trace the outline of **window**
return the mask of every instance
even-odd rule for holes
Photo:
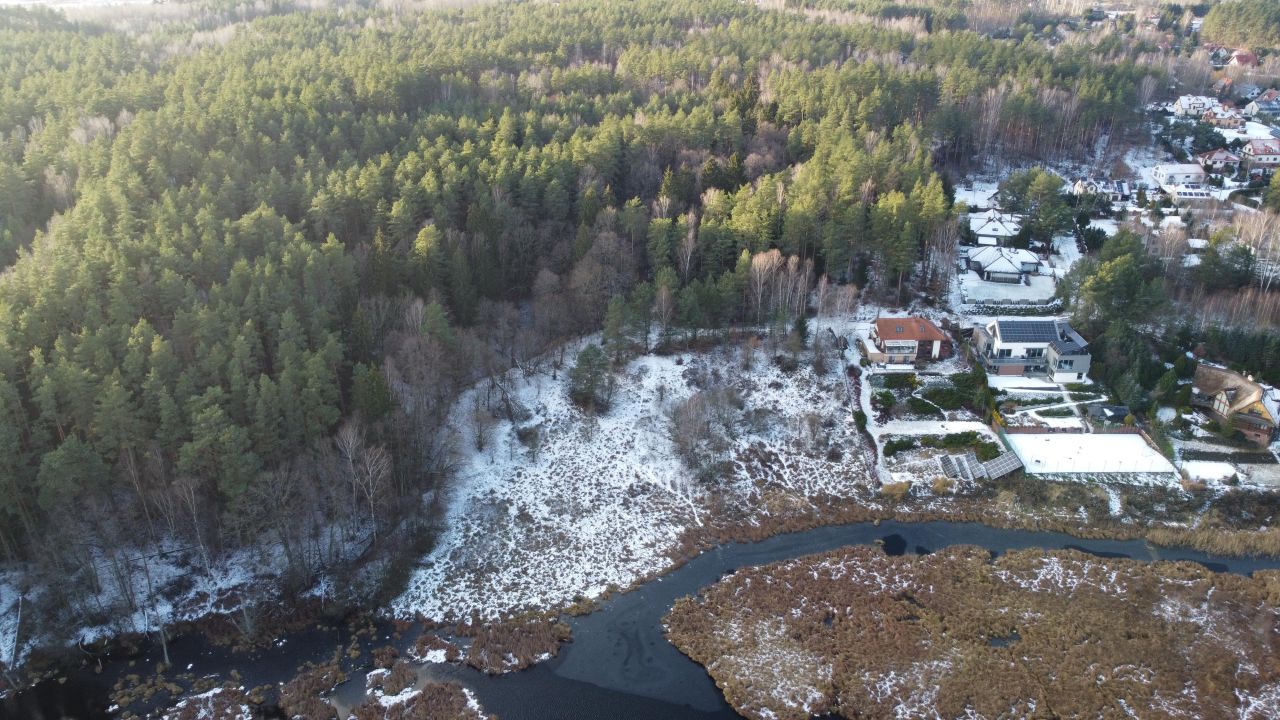
[[[1007,358],[1011,357],[1012,353],[1011,349],[999,349],[997,353],[996,357],[1001,358]]]
[[[1029,358],[1038,358],[1044,355],[1044,348],[1029,348],[1026,352],[1026,356]]]
[[[1074,366],[1074,360],[1070,359],[1064,359],[1059,361],[1058,367],[1062,369],[1072,369]]]

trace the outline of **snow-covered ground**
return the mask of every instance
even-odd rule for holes
[[[1073,235],[1054,237],[1054,251],[1049,260],[1049,265],[1058,277],[1065,275],[1082,257],[1078,243]]]
[[[1120,225],[1119,221],[1114,218],[1095,218],[1090,220],[1089,227],[1102,230],[1108,237],[1116,235],[1119,229]]]
[[[1032,304],[1046,303],[1053,299],[1056,286],[1054,278],[1046,275],[1033,275],[1029,277],[1030,284],[992,282],[984,280],[975,272],[968,271],[957,277],[963,302],[970,304],[981,304],[996,301],[1021,302]]]
[[[1182,461],[1180,468],[1189,480],[1208,482],[1223,482],[1237,475],[1237,471],[1231,463],[1219,461]]]
[[[1023,393],[1030,392],[1037,393],[1056,392],[1061,390],[1061,386],[1042,378],[1014,376],[988,375],[988,385],[993,390],[1004,390],[1011,393]]]
[[[1008,434],[1008,441],[1030,473],[1174,473],[1174,466],[1158,452],[1149,446],[1141,436],[1134,434],[1096,434],[1044,433],[1040,434]]]
[[[598,596],[669,568],[684,533],[711,520],[711,506],[743,508],[745,514],[769,512],[773,506],[803,506],[809,498],[849,496],[875,482],[862,461],[861,443],[844,403],[843,361],[833,352],[828,373],[818,377],[807,363],[788,374],[781,371],[761,348],[750,371],[743,370],[737,347],[702,353],[638,358],[624,367],[611,408],[597,418],[586,415],[568,401],[565,373],[524,376],[517,369],[508,376],[516,402],[531,414],[524,422],[495,421],[483,450],[476,451],[476,433],[467,417],[474,404],[464,395],[452,426],[457,429],[458,471],[437,545],[412,576],[404,593],[391,604],[395,615],[421,614],[431,619],[495,618],[530,609],[547,609]],[[697,391],[714,387],[731,388],[741,399],[741,409],[732,410],[734,431],[721,455],[713,485],[694,477],[681,461],[672,436],[670,410]],[[813,449],[815,433],[841,448],[839,455]],[[540,442],[523,443],[516,434],[536,427]],[[821,322],[815,322],[812,334],[827,332]]]
[[[1243,143],[1253,139],[1260,139],[1269,140],[1274,139],[1269,126],[1255,121],[1247,121],[1244,128],[1237,129],[1219,128],[1218,132],[1225,137],[1228,143],[1239,138]]]
[[[669,555],[685,528],[695,522],[702,491],[676,459],[664,415],[670,402],[692,394],[675,357],[649,357],[629,364],[611,411],[596,419],[588,418],[570,404],[563,375],[517,378],[516,401],[534,414],[526,426],[538,428],[537,454],[518,439],[515,425],[504,421],[493,428],[486,448],[475,452],[475,432],[465,422],[472,403],[464,396],[453,424],[463,453],[444,528],[436,546],[392,608],[406,617],[418,612],[434,620],[477,615],[489,618],[524,609],[568,604],[581,597],[598,597],[611,585],[620,587],[669,566]]]
[[[250,720],[256,715],[250,706],[242,688],[238,689],[219,687],[183,699],[172,708],[163,713],[162,720]]]
[[[119,609],[114,623],[78,627],[57,639],[33,634],[30,609],[41,602],[47,587],[27,585],[18,572],[0,573],[0,661],[9,664],[11,659],[20,664],[33,648],[43,642],[80,640],[87,643],[131,632],[143,633],[156,632],[159,626],[194,620],[211,614],[237,611],[242,604],[256,602],[262,578],[277,577],[285,566],[283,556],[246,551],[214,561],[206,570],[192,548],[179,547],[170,543],[160,553],[139,550],[128,554],[128,575],[122,580],[109,570],[107,558],[98,558],[102,590],[89,599],[100,607]],[[121,581],[127,584],[136,601],[136,609],[128,613]],[[20,605],[27,614],[19,624]]]
[[[998,189],[998,183],[994,181],[975,181],[967,182],[954,188],[956,202],[962,202],[980,209],[989,209],[994,203],[994,195]]]

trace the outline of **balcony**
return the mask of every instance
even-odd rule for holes
[[[1017,357],[996,357],[987,355],[982,357],[983,362],[988,365],[994,366],[1011,365],[1033,365],[1039,363],[1043,364],[1043,358]]]

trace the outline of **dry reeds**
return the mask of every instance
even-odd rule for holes
[[[805,718],[814,712],[831,712],[845,717],[944,716],[1010,716],[1105,717],[1120,707],[1162,708],[1162,717],[1234,718],[1238,707],[1280,679],[1280,665],[1272,648],[1280,623],[1271,608],[1280,594],[1280,572],[1259,573],[1256,578],[1214,573],[1196,564],[1103,559],[1072,551],[1015,550],[995,560],[981,547],[952,547],[932,555],[888,557],[875,547],[859,546],[740,571],[703,591],[700,599],[680,600],[665,620],[669,640],[710,672],[734,708],[748,718]]]

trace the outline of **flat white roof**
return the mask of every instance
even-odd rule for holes
[[[1040,434],[1008,434],[1007,438],[1029,473],[1037,474],[1068,473],[1175,473],[1173,465],[1162,455],[1150,447],[1139,434],[1098,434],[1044,433]]]
[[[1168,173],[1181,173],[1204,174],[1203,168],[1197,164],[1158,164],[1155,169]]]

